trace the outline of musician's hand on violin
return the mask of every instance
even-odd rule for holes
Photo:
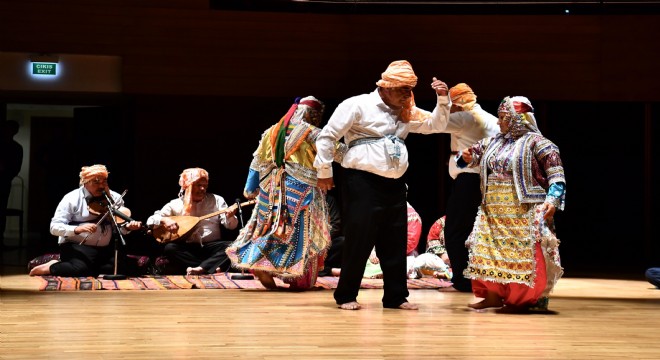
[[[330,190],[335,187],[334,182],[332,177],[328,178],[319,178],[318,181],[318,187],[323,190]]]
[[[137,230],[141,228],[142,224],[140,221],[137,221],[133,220],[135,221],[130,221],[126,226],[127,229],[130,230]]]
[[[161,220],[161,225],[166,228],[166,229],[172,233],[176,233],[178,231],[179,227],[177,223],[172,219],[168,217],[163,217]]]
[[[97,229],[97,225],[93,223],[85,223],[78,225],[74,230],[75,234],[80,234],[86,232],[90,233],[94,233]]]

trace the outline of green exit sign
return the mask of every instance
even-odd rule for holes
[[[33,62],[32,65],[32,74],[35,75],[56,75],[57,65],[56,63]]]

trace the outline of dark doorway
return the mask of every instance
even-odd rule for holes
[[[124,123],[120,109],[113,107],[81,107],[74,109],[74,118],[52,117],[31,117],[31,152],[29,178],[29,214],[28,231],[39,235],[36,241],[31,247],[31,252],[38,254],[57,251],[57,241],[50,233],[50,221],[58,204],[65,194],[77,188],[79,183],[78,175],[83,165],[103,164],[107,166],[112,175],[110,186],[124,187],[126,170],[122,167],[131,166],[121,159],[125,156],[126,145],[131,143],[124,136]]]

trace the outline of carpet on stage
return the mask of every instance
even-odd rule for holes
[[[192,289],[265,289],[258,280],[240,280],[232,279],[233,273],[217,273],[219,274],[195,276],[169,275],[128,278],[123,280],[106,280],[101,277],[71,277],[41,276],[42,282],[39,289],[43,291],[99,290],[169,290]],[[408,289],[436,289],[452,286],[450,281],[430,277],[425,277],[418,279],[408,279]],[[315,287],[319,289],[334,289],[337,285],[338,277],[318,277]],[[383,279],[362,279],[361,289],[379,289],[383,287]],[[276,285],[285,290],[289,285],[275,277]]]

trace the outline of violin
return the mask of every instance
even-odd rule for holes
[[[115,202],[109,197],[105,190],[102,190],[103,197],[94,197],[87,200],[88,211],[92,214],[99,216],[96,225],[99,226],[106,218],[108,214],[112,215],[117,226],[122,226],[126,225],[126,222],[136,221],[130,217],[131,213],[129,209],[123,206],[119,207],[115,206]],[[80,243],[80,245],[84,244],[87,239],[92,233],[88,233]],[[141,224],[141,229],[146,229],[146,225]],[[126,193],[126,189],[122,194],[120,200]]]
[[[135,221],[131,217],[131,210],[123,206],[115,208],[114,203],[109,203],[110,198],[106,195],[104,190],[104,196],[94,197],[87,200],[87,204],[88,210],[91,214],[96,215],[101,217],[99,224],[105,216],[108,211],[109,206],[113,208],[112,212],[118,225],[121,225],[127,222]],[[125,192],[121,195],[124,196]]]
[[[104,197],[98,196],[100,197],[94,197],[87,200],[87,206],[88,210],[91,214],[99,216],[104,214],[107,212],[109,203]]]

